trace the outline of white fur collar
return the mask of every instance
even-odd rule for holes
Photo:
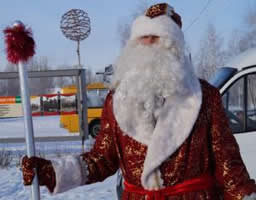
[[[198,116],[202,101],[202,96],[201,87],[198,79],[190,79],[191,95],[185,98],[177,97],[167,98],[165,103],[159,112],[159,116],[154,129],[150,131],[148,126],[144,127],[139,123],[135,123],[137,119],[133,119],[135,121],[129,122],[129,126],[126,126],[130,131],[125,130],[120,126],[124,133],[141,143],[147,145],[148,149],[144,163],[144,167],[141,179],[142,184],[145,189],[158,189],[163,187],[162,182],[160,175],[159,166],[179,148],[189,136],[196,120]],[[117,122],[118,122],[118,116],[114,111]],[[117,109],[118,105],[113,107]]]
[[[148,149],[144,163],[144,167],[141,179],[142,184],[144,188],[151,189],[158,189],[164,186],[162,184],[157,186],[157,182],[162,182],[155,179],[161,180],[160,175],[155,177],[159,170],[158,167],[180,147],[189,136],[199,113],[201,107],[202,97],[201,89],[199,83],[197,87],[196,87],[193,95],[185,99],[179,99],[181,98],[167,100],[160,114],[159,118],[157,122],[150,142],[148,145]]]

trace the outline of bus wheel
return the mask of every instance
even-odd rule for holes
[[[100,121],[94,121],[91,125],[90,123],[89,130],[89,134],[94,138],[97,136],[100,130]]]

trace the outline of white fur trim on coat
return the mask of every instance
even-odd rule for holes
[[[250,196],[246,196],[242,199],[245,200],[256,200],[256,193],[252,193]]]
[[[151,141],[148,146],[148,149],[144,163],[143,173],[142,174],[141,181],[144,188],[149,189],[159,189],[159,185],[156,184],[161,183],[161,178],[158,172],[159,170],[159,166],[180,147],[189,136],[197,118],[201,107],[202,99],[201,85],[197,79],[197,83],[193,83],[193,92],[190,96],[183,99],[182,97],[178,97],[167,99],[161,111],[152,136]],[[164,185],[160,184],[160,189]]]
[[[138,17],[134,22],[132,26],[130,40],[133,40],[146,35],[157,35],[155,36],[170,38],[174,36],[176,37],[179,36],[178,41],[184,41],[184,35],[181,29],[180,28],[169,16],[163,15],[153,18],[148,17],[143,15],[143,16]]]
[[[66,156],[68,157],[59,158],[61,159],[52,160],[52,164],[55,172],[56,178],[56,185],[54,189],[53,194],[65,192],[66,191],[79,186],[83,184],[87,181],[88,172],[86,163],[85,162],[81,160],[80,156]]]

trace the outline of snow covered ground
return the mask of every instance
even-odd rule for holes
[[[62,128],[60,128],[60,123],[59,116],[41,116],[39,117],[33,117],[33,123],[34,133],[35,137],[44,136],[67,136],[78,135],[76,134],[69,134],[67,130]],[[8,118],[4,119],[0,119],[0,128],[1,126],[0,138],[24,137],[24,125],[23,118]]]
[[[61,194],[53,195],[49,194],[45,187],[40,187],[41,200],[109,200],[116,199],[115,187],[116,177],[115,175],[108,178],[102,183],[98,183],[79,187]],[[11,167],[10,169],[0,169],[0,200],[26,200],[30,199],[30,187],[28,186],[25,187],[22,183],[22,175],[19,169],[15,167]]]
[[[6,169],[0,169],[0,200],[26,200],[30,199],[30,187],[22,185],[22,174],[19,168],[15,167],[20,155],[24,155],[26,151],[25,144],[0,144],[0,151],[3,149],[10,151],[18,155],[16,160],[15,160],[10,168]],[[103,182],[79,187],[61,194],[53,195],[49,194],[45,187],[40,187],[41,200],[83,200],[87,199],[94,200],[105,200],[116,199],[116,193],[115,189],[116,183],[116,174],[115,176],[110,177]],[[47,158],[50,158],[65,154],[81,153],[81,142],[77,141],[72,142],[58,142],[36,143],[36,151]],[[47,117],[33,117],[34,132],[35,136],[68,136],[75,135],[69,133],[64,129],[59,127],[59,116],[49,116]],[[12,119],[0,119],[0,138],[20,137],[24,137],[24,127],[22,118],[14,118]],[[94,140],[90,138],[85,144],[85,149],[88,150],[92,147]]]
[[[41,192],[41,200],[83,200],[87,199],[94,200],[105,200],[116,199],[116,193],[115,189],[116,183],[116,175],[115,175],[105,180],[104,182],[85,186],[82,186],[64,193],[52,196],[48,192],[46,188],[42,187],[40,188]],[[26,200],[30,199],[30,187],[23,186],[22,181],[22,175],[20,170],[16,167],[17,159],[9,169],[0,169],[0,200]],[[252,178],[256,179],[256,172],[255,168],[256,164],[256,133],[250,133],[248,134],[244,134],[236,135],[236,138],[240,146],[240,148],[243,159]],[[69,153],[81,153],[81,142],[78,141],[74,142],[58,142],[36,143],[37,152],[44,155],[46,158],[50,158]],[[71,135],[64,129],[59,127],[59,116],[50,116],[48,117],[34,117],[33,119],[35,136],[67,136]],[[23,119],[0,119],[0,138],[19,137],[24,137]],[[0,144],[0,151],[3,149],[8,150],[19,155],[25,155],[25,144]],[[88,139],[85,144],[86,150],[89,150],[92,146],[94,141],[93,139]]]

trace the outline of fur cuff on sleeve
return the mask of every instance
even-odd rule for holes
[[[54,189],[53,194],[65,192],[66,191],[79,186],[83,184],[87,181],[88,172],[86,163],[80,159],[80,156],[69,156],[51,161],[56,175],[56,185]]]
[[[250,196],[246,196],[242,199],[245,200],[256,200],[256,193],[252,193]]]

